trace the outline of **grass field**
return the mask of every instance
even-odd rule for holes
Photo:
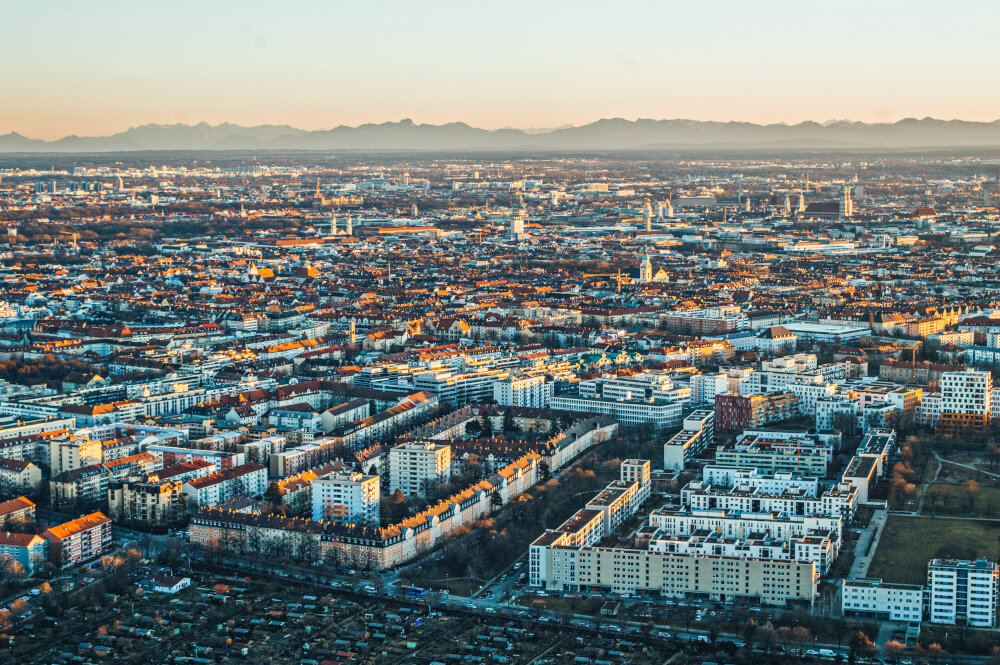
[[[960,558],[971,558],[982,556],[995,561],[1000,553],[1000,522],[889,515],[867,575],[898,583],[926,584],[926,570],[928,560],[939,556],[950,556]]]
[[[946,461],[941,463],[941,469],[937,477],[937,481],[928,487],[923,500],[922,515],[974,517],[980,517],[1000,519],[1000,479],[976,471],[972,469],[953,465]],[[968,479],[976,480],[980,488],[974,495],[970,510],[968,496],[962,485]],[[977,466],[978,457],[963,456],[951,458],[958,462]]]

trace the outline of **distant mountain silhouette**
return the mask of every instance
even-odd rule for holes
[[[679,119],[631,121],[615,117],[580,126],[541,131],[511,129],[485,130],[459,122],[440,125],[416,124],[410,120],[308,131],[285,125],[242,126],[230,124],[165,125],[147,124],[105,137],[68,136],[54,141],[31,139],[14,132],[0,136],[0,152],[90,152],[156,150],[400,150],[404,151],[527,150],[618,150],[718,148],[780,148],[793,149],[828,148],[886,148],[890,149],[1000,146],[1000,121],[986,122],[907,118],[894,123],[868,123],[844,121],[762,125],[744,122],[710,122]]]

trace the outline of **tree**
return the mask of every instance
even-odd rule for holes
[[[495,510],[503,506],[503,498],[500,494],[500,492],[495,490],[491,496],[491,504]]]
[[[849,644],[850,652],[853,657],[857,655],[866,655],[875,651],[875,646],[871,639],[862,631],[857,631],[852,637]]]
[[[976,496],[980,491],[980,485],[976,480],[970,479],[965,481],[962,485],[963,493],[964,491],[969,513],[973,510],[975,504]]]
[[[508,433],[516,431],[516,425],[513,416],[512,408],[508,407],[504,412],[503,419],[503,431]]]
[[[894,662],[898,662],[902,654],[907,650],[907,646],[903,643],[896,640],[890,639],[883,644],[883,648],[889,653],[892,661]]]
[[[492,437],[494,433],[492,421],[488,414],[484,414],[480,419],[481,430],[484,437],[488,438]]]

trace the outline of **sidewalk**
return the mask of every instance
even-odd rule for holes
[[[880,509],[875,512],[868,528],[864,529],[855,546],[855,557],[847,579],[851,579],[865,576],[875,553],[877,549],[878,542],[884,530],[888,514],[888,510]],[[874,541],[869,544],[874,536]]]

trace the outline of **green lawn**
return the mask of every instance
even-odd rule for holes
[[[947,487],[951,491],[944,499],[940,498],[932,504],[929,496],[925,496],[922,511],[924,515],[972,517],[983,517],[1000,519],[1000,488],[981,484],[979,490],[974,496],[972,508],[970,512],[966,493],[960,483],[948,483],[936,482],[928,488],[928,493],[935,491],[931,488]]]
[[[971,558],[982,556],[995,561],[1000,553],[1000,522],[889,515],[867,575],[898,583],[925,584],[927,561],[938,556],[949,556],[959,558]]]

